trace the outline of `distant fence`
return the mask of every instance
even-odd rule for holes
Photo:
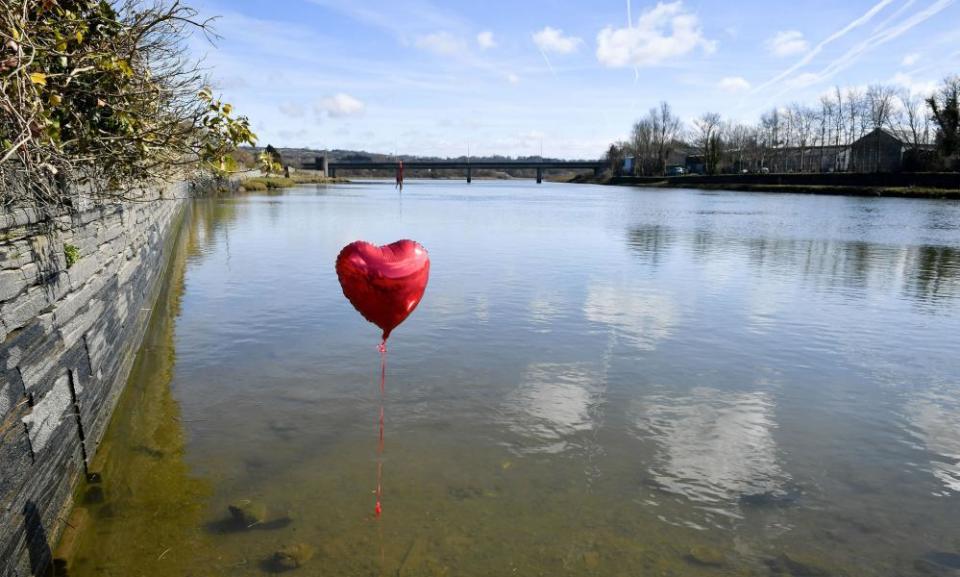
[[[621,176],[611,178],[611,184],[636,185],[664,183],[673,186],[683,186],[696,187],[702,185],[773,185],[818,186],[882,187],[919,187],[960,190],[960,173],[904,173],[806,173],[691,175],[666,177],[652,176]]]

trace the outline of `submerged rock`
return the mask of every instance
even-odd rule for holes
[[[767,564],[772,573],[780,575],[786,574],[795,577],[828,577],[832,574],[825,569],[816,565],[814,561],[793,553],[783,552],[778,557],[768,560]]]
[[[266,519],[267,511],[265,504],[255,502],[245,499],[229,505],[228,509],[233,520],[239,524],[249,527],[262,522]]]
[[[272,563],[276,570],[283,571],[292,570],[301,567],[313,557],[315,552],[314,548],[309,545],[301,543],[285,546],[274,553],[272,559]]]
[[[105,494],[101,485],[93,485],[88,487],[84,494],[83,501],[86,504],[99,504],[105,502]]]
[[[692,564],[713,567],[719,567],[725,564],[725,555],[718,549],[704,545],[695,545],[689,548],[685,559]]]

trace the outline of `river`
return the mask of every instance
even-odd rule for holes
[[[313,555],[294,575],[949,575],[960,563],[960,202],[628,188],[507,181],[410,181],[400,195],[386,182],[300,187],[275,193],[194,202],[181,242],[181,252],[95,466],[103,480],[79,491],[85,526],[71,547],[70,576],[264,575],[284,569],[273,552],[299,543]],[[352,309],[339,288],[333,263],[342,246],[360,238],[382,245],[401,238],[417,239],[431,252],[431,279],[420,307],[390,337],[387,382],[383,517],[373,518],[376,461],[378,332]],[[232,521],[229,504],[247,506],[256,519],[250,527]]]

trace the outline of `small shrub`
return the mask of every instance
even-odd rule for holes
[[[267,187],[266,183],[257,180],[251,179],[247,179],[240,185],[244,190],[249,192],[266,191]]]
[[[275,189],[292,187],[298,183],[292,179],[281,177],[256,177],[243,180],[241,186],[248,191],[263,191],[269,189]]]
[[[67,268],[71,267],[79,260],[80,256],[80,251],[78,247],[74,245],[70,244],[64,244],[64,252],[66,260],[66,264]]]

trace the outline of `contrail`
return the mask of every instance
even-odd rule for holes
[[[626,0],[627,12],[627,17],[628,29],[632,30],[632,17],[631,0]],[[639,82],[639,70],[638,66],[634,65],[635,79],[635,84]]]
[[[891,22],[899,18],[899,16],[912,6],[917,0],[907,0],[903,5],[888,16],[873,29],[872,33],[876,33],[882,31]]]
[[[552,74],[556,77],[556,72],[551,63],[545,52],[542,48],[538,47],[538,49],[540,52],[544,60]]]
[[[938,0],[925,9],[913,15],[892,28],[884,30],[872,36],[849,50],[844,54],[826,66],[822,71],[817,74],[817,81],[823,81],[846,69],[853,64],[865,53],[886,43],[900,36],[906,32],[937,14],[955,2],[957,0]]]
[[[755,88],[755,92],[760,91],[783,80],[785,78],[809,63],[829,44],[841,38],[853,30],[867,23],[878,13],[893,2],[895,0],[881,0],[869,10],[860,17],[850,23],[842,29],[834,33],[821,42],[795,64],[772,79]]]

